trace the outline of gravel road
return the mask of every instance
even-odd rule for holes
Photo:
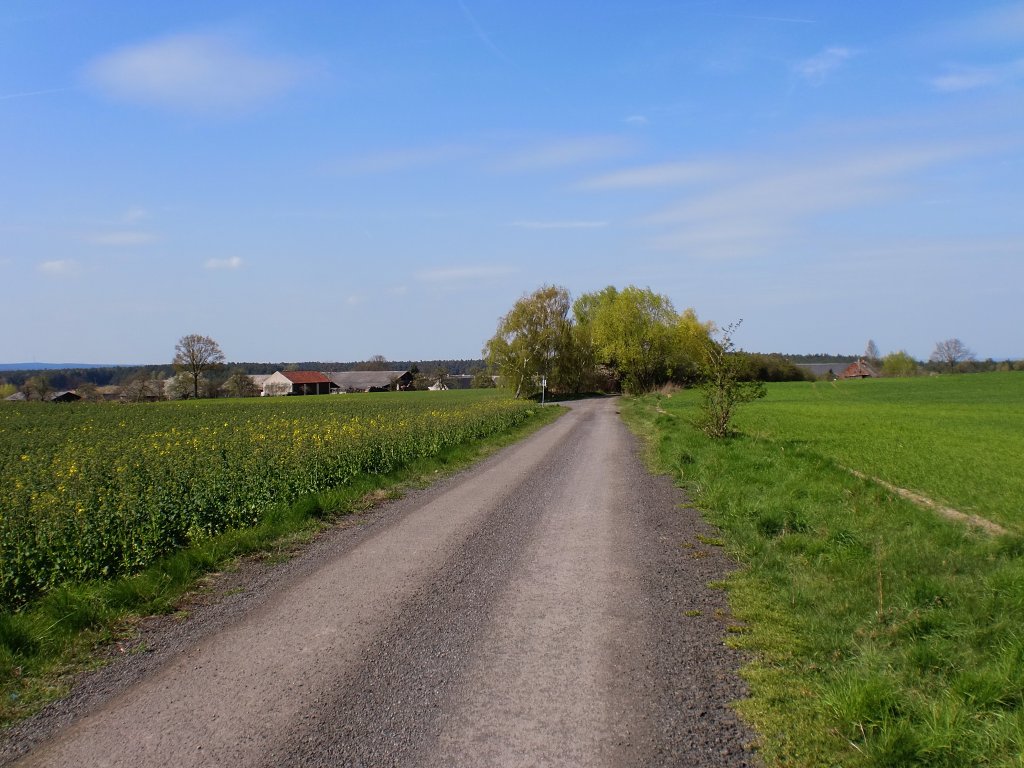
[[[22,766],[570,766],[754,766],[753,737],[728,706],[745,693],[735,671],[742,660],[722,643],[729,620],[723,593],[705,586],[731,568],[721,551],[697,537],[713,535],[667,478],[648,475],[640,461],[635,441],[617,417],[615,399],[577,402],[562,419],[467,471],[404,497],[331,532],[282,565],[251,562],[220,578],[180,616],[149,621],[109,666],[82,678],[71,696],[0,737],[0,763]]]

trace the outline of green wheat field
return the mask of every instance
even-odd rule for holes
[[[735,623],[729,626],[730,643],[751,653],[744,674],[751,692],[738,709],[759,730],[761,752],[769,766],[1024,766],[1024,460],[1024,375],[1017,372],[921,378],[769,385],[767,397],[738,412],[736,438],[714,442],[693,427],[699,396],[691,391],[640,397],[624,404],[623,413],[634,429],[649,439],[656,468],[673,475],[721,532],[722,543],[741,565],[726,583]],[[931,508],[906,500],[870,478],[914,491],[940,503],[1002,524],[1009,532],[1000,536],[940,517]]]

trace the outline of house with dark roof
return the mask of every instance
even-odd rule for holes
[[[262,392],[264,396],[330,394],[332,390],[332,382],[326,375],[320,372],[308,371],[279,371],[267,377],[263,384]]]
[[[72,390],[65,390],[52,393],[46,397],[46,400],[50,402],[63,403],[76,402],[82,399],[78,393]]]

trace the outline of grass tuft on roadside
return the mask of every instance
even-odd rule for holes
[[[54,699],[66,694],[75,674],[101,663],[96,652],[115,640],[126,638],[142,617],[175,612],[186,594],[196,588],[203,576],[229,567],[237,558],[253,555],[276,559],[348,516],[401,496],[404,489],[426,486],[440,477],[459,470],[523,438],[558,418],[564,411],[558,407],[536,408],[528,421],[503,434],[496,434],[444,449],[434,456],[417,459],[390,473],[357,475],[344,485],[301,497],[292,504],[279,504],[266,511],[258,525],[212,536],[163,558],[138,574],[107,580],[62,586],[15,612],[0,612],[0,727],[6,727],[30,715]]]
[[[785,438],[784,430],[712,441],[690,425],[696,402],[690,392],[667,397],[653,395],[625,401],[621,410],[630,425],[649,440],[652,465],[676,478],[721,533],[727,550],[744,566],[726,581],[732,609],[745,631],[730,634],[729,643],[752,653],[744,672],[752,695],[737,706],[761,735],[761,751],[768,764],[789,766],[1020,765],[1024,725],[1024,537],[1014,534],[998,537],[941,518],[867,480],[854,477],[822,446]],[[772,391],[758,409],[771,409]]]

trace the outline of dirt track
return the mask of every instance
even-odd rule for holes
[[[194,606],[187,621],[161,620],[143,630],[146,652],[128,655],[83,681],[71,698],[5,735],[0,746],[0,762],[26,754],[18,766],[247,766],[746,765],[754,760],[745,747],[753,738],[727,706],[744,692],[734,673],[740,659],[722,645],[726,623],[724,595],[705,586],[729,569],[719,549],[703,545],[696,536],[710,533],[667,479],[650,477],[642,467],[632,438],[617,418],[614,399],[579,402],[559,421],[471,470],[379,509],[361,524],[334,532],[285,565],[244,568],[221,585],[222,598]]]

